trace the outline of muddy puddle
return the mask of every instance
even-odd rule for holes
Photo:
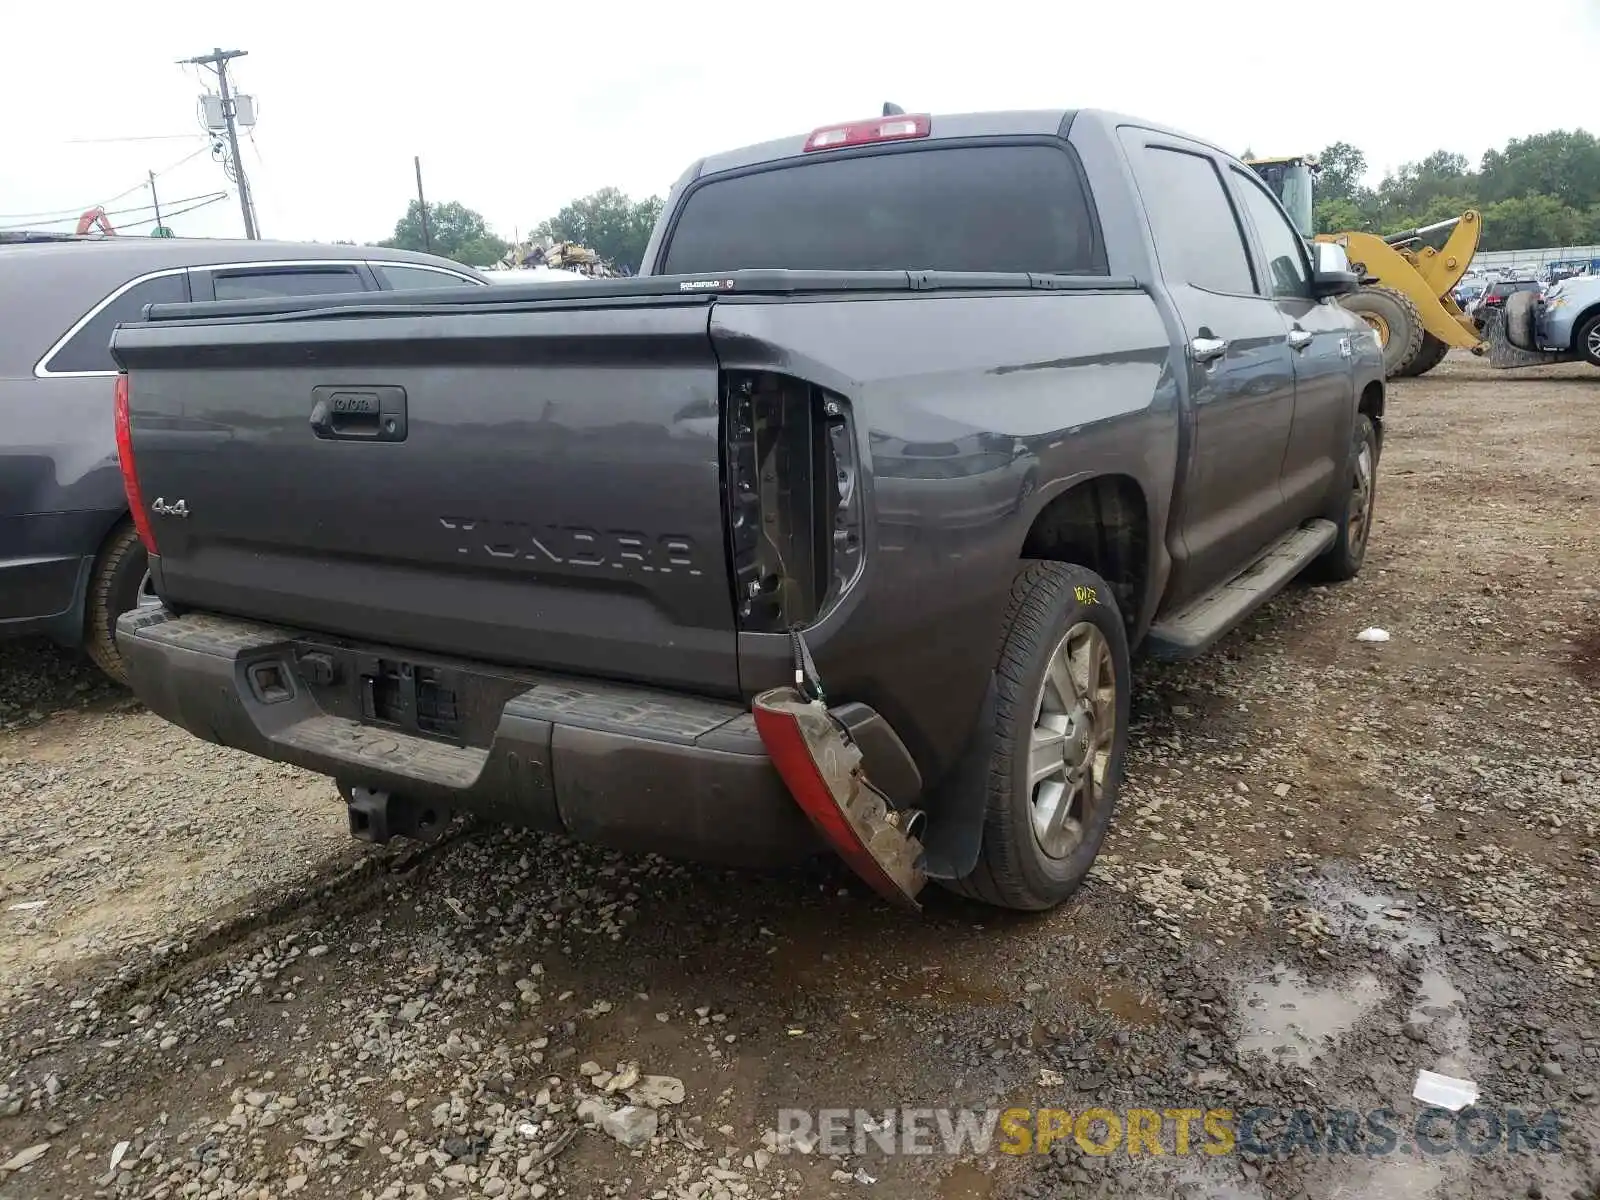
[[[1364,972],[1326,983],[1314,983],[1296,968],[1279,965],[1258,976],[1235,979],[1236,1001],[1242,1027],[1238,1044],[1241,1054],[1260,1053],[1275,1059],[1309,1063],[1332,1049],[1334,1043],[1387,998],[1387,988],[1374,975]]]

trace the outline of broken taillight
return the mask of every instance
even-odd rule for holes
[[[848,402],[800,379],[773,372],[727,372],[723,382],[723,461],[726,484],[726,523],[736,618],[742,632],[780,633],[811,623],[834,604],[860,573],[864,546],[864,516],[856,433]]]
[[[897,809],[864,776],[861,750],[820,702],[808,701],[793,688],[783,687],[760,694],[753,703],[755,725],[770,758],[793,798],[819,833],[862,880],[885,898],[901,906],[918,909],[916,898],[926,882],[922,843],[917,836],[923,815],[917,810]]]
[[[126,373],[118,373],[115,388],[115,435],[120,471],[134,526],[148,554],[154,555],[158,552],[148,513],[143,502],[134,462],[129,406],[130,397],[129,378]]]

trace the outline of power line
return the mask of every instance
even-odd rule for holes
[[[188,140],[195,136],[191,133],[165,135],[140,135],[94,138],[66,139],[63,144],[73,144],[71,145],[122,143],[159,141]]]
[[[168,173],[210,150],[209,142],[204,146],[200,147],[158,171],[154,172],[154,177],[159,177]],[[142,181],[119,193],[102,201],[101,205],[112,203],[149,185],[147,181]]]
[[[167,211],[161,214],[159,223],[165,225],[172,219],[225,200],[230,198],[228,193],[222,192],[200,200],[185,207]],[[126,224],[137,226],[158,223],[150,218],[141,218]]]
[[[22,220],[52,218],[63,220],[75,220],[85,209],[96,207],[94,203],[74,207],[34,212],[0,214],[0,220]],[[211,148],[208,143],[154,173],[158,178],[185,164]],[[147,178],[118,193],[99,201],[99,206],[113,203],[148,186],[149,182]]]
[[[9,230],[35,228],[39,225],[59,224],[69,222],[75,222],[82,217],[80,213],[19,225],[0,226],[0,229]],[[208,203],[227,198],[229,194],[225,191],[220,191],[181,198],[176,201],[168,201],[169,205],[203,200]],[[156,206],[151,203],[106,211],[104,215],[111,217],[152,211]],[[137,217],[132,223],[142,223]]]

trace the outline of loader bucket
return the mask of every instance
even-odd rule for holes
[[[1507,334],[1505,315],[1497,309],[1490,309],[1485,315],[1484,339],[1487,345],[1490,365],[1496,369],[1512,369],[1571,361],[1571,356],[1560,352],[1521,348],[1511,342]]]

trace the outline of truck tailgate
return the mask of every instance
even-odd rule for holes
[[[131,437],[142,496],[157,543],[157,587],[169,604],[223,612],[402,647],[736,694],[737,656],[720,491],[718,372],[704,303],[666,303],[455,316],[346,313],[322,319],[141,323],[117,330],[114,352],[129,376]]]

